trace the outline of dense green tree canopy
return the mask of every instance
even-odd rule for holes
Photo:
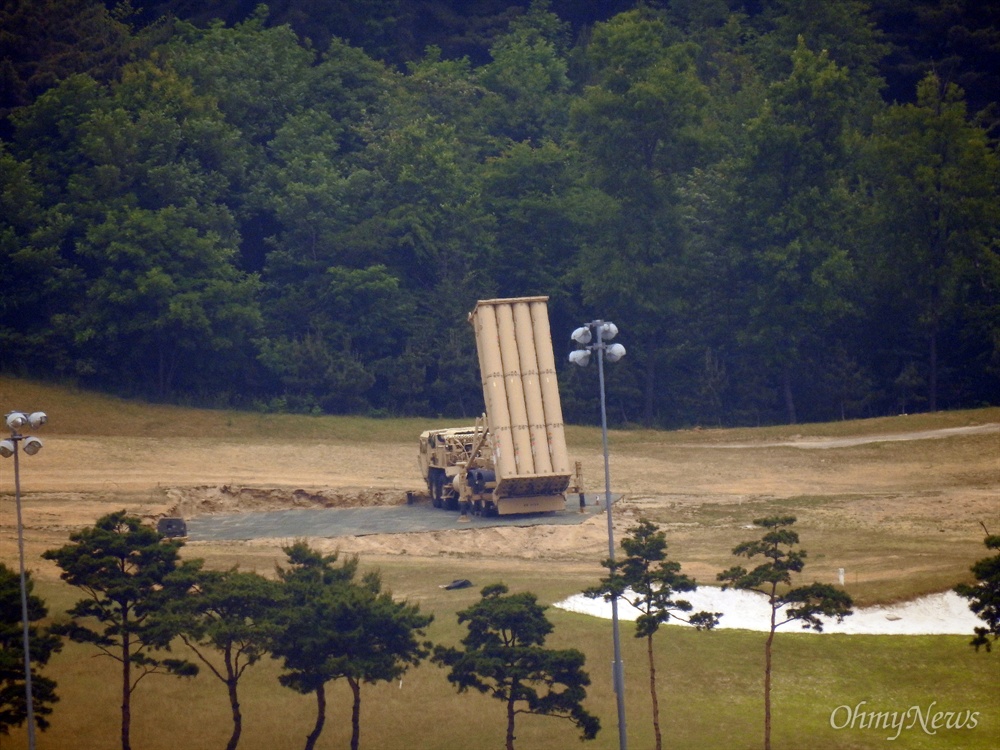
[[[21,0],[4,5],[0,111],[0,369],[163,400],[303,411],[472,417],[483,410],[474,341],[465,319],[478,298],[548,294],[556,343],[583,320],[615,320],[631,354],[608,373],[611,419],[661,426],[829,419],[995,403],[1000,389],[1000,232],[995,100],[997,20],[989,4],[851,0],[845,3],[723,0],[601,3],[410,0],[325,5],[289,0],[255,8],[250,3],[110,2],[29,3]],[[593,420],[595,388],[583,372],[559,373],[567,420]]]

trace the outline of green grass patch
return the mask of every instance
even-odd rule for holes
[[[992,750],[1000,733],[1000,651],[975,653],[964,636],[857,636],[810,634],[782,628],[774,649],[774,749],[885,748],[890,729],[831,726],[831,713],[840,725],[849,709],[876,712],[976,711],[976,728],[941,729],[931,736],[918,723],[901,731],[897,747]],[[667,626],[655,639],[662,726],[668,746],[679,750],[713,748],[750,749],[762,747],[763,633],[727,630],[705,633]],[[424,664],[397,683],[363,687],[362,748],[450,750],[459,747],[498,747],[503,743],[503,705],[480,695],[457,695],[439,668]],[[438,642],[456,643],[463,633],[454,614],[477,599],[480,586],[502,579],[514,590],[531,589],[545,602],[561,599],[591,580],[583,573],[561,576],[485,570],[470,561],[396,561],[380,567],[389,587],[437,615],[429,636]],[[231,727],[224,688],[206,673],[193,679],[148,677],[135,692],[133,746],[145,750],[224,746]],[[90,750],[119,748],[118,665],[81,645],[68,644],[45,671],[58,681],[61,699],[52,717],[52,728],[39,737],[40,748],[86,747]],[[279,663],[267,660],[251,670],[241,688],[245,723],[241,749],[298,748],[313,724],[316,702],[278,685]],[[592,680],[586,707],[602,719],[603,729],[596,741],[581,746],[601,750],[617,747],[615,700],[610,685],[611,625],[608,621],[551,608],[547,613],[556,627],[548,645],[582,649]],[[653,738],[644,640],[634,638],[634,625],[622,622],[629,746],[650,747]],[[518,748],[578,747],[576,735],[569,723],[551,718],[519,717]],[[319,748],[342,748],[349,738],[350,697],[346,686],[335,683],[329,693],[329,719]],[[77,594],[59,583],[39,587],[51,604],[68,605]],[[438,585],[450,577],[471,577],[474,588],[447,592]],[[4,740],[5,750],[25,748],[23,728]]]
[[[990,748],[1000,728],[1000,705],[995,697],[1000,671],[1000,653],[973,652],[964,636],[856,636],[804,634],[784,628],[775,642],[774,748],[883,748],[886,734],[871,729],[830,727],[831,713],[843,705],[853,708],[863,701],[873,711],[941,710],[978,711],[977,729],[941,731],[931,737],[918,726],[906,730],[900,748]],[[763,633],[730,630],[703,634],[669,626],[656,638],[663,730],[674,748],[755,748],[761,745]],[[426,664],[405,677],[402,684],[365,686],[363,746],[385,748],[495,747],[502,739],[502,705],[478,695],[456,695],[438,668]],[[486,569],[474,560],[397,560],[379,565],[388,587],[437,616],[429,634],[436,642],[455,643],[463,633],[454,613],[477,600],[480,587],[501,579],[515,590],[532,589],[543,603],[555,602],[593,582],[587,572],[546,575],[523,570]],[[193,680],[150,678],[136,694],[134,746],[155,750],[183,745],[208,747],[224,744],[230,721],[222,686],[204,674]],[[44,741],[58,748],[73,738],[94,749],[117,747],[116,673],[112,663],[81,646],[69,645],[46,672],[59,680],[62,698]],[[314,702],[277,685],[278,663],[265,662],[251,672],[242,692],[246,723],[242,748],[296,747],[314,718]],[[615,701],[610,685],[610,622],[551,608],[548,613],[556,628],[549,645],[583,649],[592,678],[587,708],[602,717],[604,729],[591,748],[615,748]],[[634,638],[634,625],[622,622],[630,745],[648,747],[652,737],[644,641]],[[527,717],[519,725],[519,748],[576,746],[571,727],[557,720]],[[330,692],[330,721],[320,747],[343,747],[348,736],[349,695],[340,684]],[[70,606],[77,592],[63,585],[51,582],[38,586],[53,610]],[[470,589],[446,591],[439,586],[455,577],[467,577],[476,584]]]

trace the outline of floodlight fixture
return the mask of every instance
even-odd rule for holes
[[[0,442],[0,456],[7,458],[11,457],[16,449],[16,446],[13,440],[5,439]]]
[[[585,326],[575,329],[571,335],[572,340],[582,345],[590,344],[592,337],[592,333],[589,326]]]
[[[31,436],[24,439],[23,446],[24,452],[28,455],[35,455],[43,446],[42,441],[36,437]]]
[[[12,412],[7,414],[6,421],[8,428],[15,432],[17,432],[23,427],[29,423],[28,418],[26,415],[20,412]]]
[[[586,366],[589,364],[591,353],[589,349],[577,349],[569,353],[569,360],[573,363],[580,366]]]
[[[47,414],[41,411],[37,411],[31,413],[28,417],[28,421],[32,429],[36,429],[47,423]]]
[[[626,350],[622,344],[617,343],[608,347],[605,351],[605,357],[607,361],[613,363],[617,362],[625,356]]]
[[[618,328],[613,322],[604,322],[599,326],[601,340],[607,341],[612,340],[618,333]]]

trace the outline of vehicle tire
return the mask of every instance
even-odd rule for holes
[[[444,473],[437,469],[432,469],[428,479],[431,489],[432,506],[436,508],[441,508],[443,504],[442,499],[444,479]]]

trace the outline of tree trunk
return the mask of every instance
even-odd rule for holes
[[[651,353],[647,358],[645,371],[644,375],[645,379],[645,393],[643,413],[643,422],[646,427],[654,427],[656,384],[656,368],[655,361]]]
[[[652,706],[652,713],[655,742],[655,750],[662,750],[662,741],[659,717],[658,699],[656,685],[656,673],[653,646],[653,639],[652,635],[647,635],[647,649],[649,662],[650,678],[650,686]]]
[[[179,357],[172,340],[161,338],[157,343],[156,385],[159,398],[166,399],[171,390],[177,367]]]
[[[131,677],[130,642],[128,630],[129,625],[127,613],[123,613],[122,657],[122,707],[121,738],[122,750],[131,750],[130,741],[130,730],[131,716],[130,711]]]
[[[360,690],[360,681],[349,677],[348,680],[353,694],[351,750],[358,750],[360,742],[360,707],[361,703]]]
[[[507,702],[507,723],[506,746],[506,750],[515,750],[514,746],[515,734],[514,736],[515,718],[515,703],[513,686],[512,685],[510,697]]]
[[[325,693],[325,684],[320,684],[316,690],[317,702],[317,719],[313,731],[307,736],[305,750],[313,750],[322,731],[325,721],[326,702]]]
[[[928,399],[928,408],[930,412],[936,412],[938,408],[937,406],[938,378],[938,353],[937,351],[938,335],[936,323],[929,336],[929,368]]]
[[[233,731],[227,746],[227,750],[236,750],[242,731],[242,717],[237,692],[237,682],[232,676],[227,680],[227,684],[231,707],[233,722]]]
[[[771,679],[772,657],[772,647],[776,626],[776,615],[777,611],[772,594],[771,611],[771,624],[768,636],[765,643],[765,669],[764,692],[765,717],[764,728],[764,750],[771,750]]]
[[[166,396],[166,367],[164,346],[161,344],[158,348],[157,375],[157,389],[159,398],[163,400]]]
[[[788,422],[790,424],[797,424],[797,416],[791,382],[791,373],[787,366],[783,371],[782,377],[783,383],[783,393]]]

